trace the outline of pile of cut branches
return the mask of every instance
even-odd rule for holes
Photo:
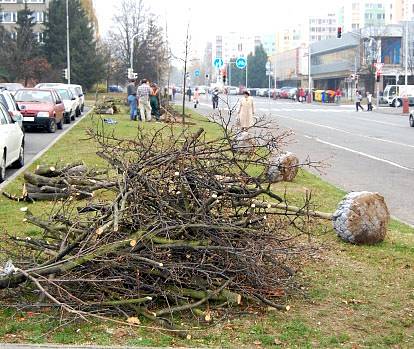
[[[128,317],[131,323],[138,323],[141,316],[157,322],[167,329],[177,330],[172,317],[177,313],[195,314],[209,321],[216,309],[236,309],[240,306],[264,306],[287,310],[286,299],[297,287],[294,276],[295,270],[300,266],[301,254],[309,247],[296,236],[310,232],[309,201],[292,211],[283,197],[274,192],[267,180],[268,157],[285,144],[287,134],[275,134],[267,125],[258,122],[251,133],[255,150],[245,154],[234,149],[235,131],[226,122],[222,126],[222,136],[216,139],[208,139],[203,129],[179,131],[170,125],[156,131],[139,129],[135,140],[118,139],[115,135],[106,135],[103,125],[89,133],[100,144],[98,155],[107,161],[118,175],[113,179],[118,184],[109,189],[104,202],[88,202],[81,206],[69,200],[45,218],[34,217],[27,208],[25,220],[44,230],[39,237],[10,236],[2,242],[2,254],[8,256],[9,261],[0,276],[0,289],[23,289],[21,285],[29,283],[49,306],[54,304],[73,314],[80,316]],[[266,203],[270,199],[278,204]]]
[[[123,102],[119,99],[118,99],[111,97],[104,97],[102,101],[98,101],[95,106],[95,112],[99,114],[107,114],[111,115],[116,114],[120,112],[120,110],[119,106],[123,104]]]
[[[102,177],[108,171],[96,170],[90,170],[81,162],[77,162],[58,167],[54,166],[39,165],[33,173],[27,171],[24,175],[25,183],[23,187],[23,191],[21,196],[16,196],[3,191],[3,195],[13,200],[30,202],[37,201],[52,201],[73,198],[79,200],[89,198],[93,198],[95,191],[105,188],[109,188],[114,186],[117,182],[111,182]]]

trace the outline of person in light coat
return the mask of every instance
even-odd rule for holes
[[[240,127],[243,129],[249,128],[249,127],[253,126],[253,117],[255,113],[254,104],[253,98],[251,97],[249,92],[245,91],[243,95],[245,96],[240,100],[238,114]]]

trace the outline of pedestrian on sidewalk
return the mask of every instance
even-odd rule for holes
[[[147,79],[142,79],[141,81],[141,85],[138,87],[137,92],[138,102],[140,114],[140,120],[144,121],[151,121],[151,114],[150,97],[151,89],[150,87]]]
[[[253,117],[255,112],[253,99],[248,91],[244,91],[244,97],[240,101],[238,113],[238,121],[243,131],[244,128],[244,130],[249,128],[254,125],[253,124]]]
[[[213,90],[212,94],[212,98],[213,108],[214,109],[218,108],[219,98],[219,91],[217,87]]]
[[[370,92],[366,92],[367,98],[367,111],[371,111],[373,110],[372,105],[372,94]]]
[[[198,108],[197,107],[199,103],[200,95],[199,89],[197,88],[195,88],[194,97],[193,95],[194,108]]]
[[[361,105],[362,98],[363,98],[360,92],[360,91],[357,90],[356,93],[356,111],[358,112],[360,107],[364,112],[364,108]]]
[[[335,100],[337,104],[340,104],[342,93],[340,88],[338,87],[335,92]]]
[[[192,92],[191,87],[188,87],[187,91],[186,92],[186,93],[188,97],[188,101],[191,102],[191,101]]]
[[[151,86],[150,98],[151,114],[155,116],[156,121],[160,121],[160,91],[158,87],[155,83],[150,84],[150,88]]]
[[[130,120],[132,121],[136,121],[137,119],[137,112],[138,114],[137,105],[137,98],[135,81],[134,79],[130,79],[128,84],[127,87],[127,92],[128,96],[127,98],[130,109]]]

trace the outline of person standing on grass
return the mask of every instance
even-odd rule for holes
[[[136,91],[135,80],[134,79],[130,79],[128,84],[127,86],[127,90],[128,98],[127,96],[128,103],[130,107],[130,120],[132,121],[136,121],[137,119],[137,96]]]
[[[195,88],[195,90],[193,98],[194,104],[194,108],[198,108],[197,107],[199,103],[200,95],[199,89],[197,88]]]
[[[158,87],[155,83],[153,83],[149,86],[151,87],[150,98],[151,113],[155,116],[156,120],[156,121],[160,121],[160,91]]]
[[[366,93],[367,97],[367,111],[371,111],[373,110],[372,105],[372,94],[369,92]]]
[[[362,96],[360,92],[360,91],[357,90],[356,93],[356,110],[358,113],[359,109],[359,108],[363,110],[364,112],[364,108],[361,106]]]
[[[246,129],[250,128],[253,124],[253,117],[255,112],[253,99],[248,91],[245,91],[243,95],[245,96],[240,101],[238,113],[239,120],[240,126],[242,129]]]
[[[141,120],[145,122],[147,119],[147,121],[151,121],[151,108],[149,99],[150,97],[151,89],[148,83],[148,79],[142,79],[141,84],[138,88],[137,91],[138,102]]]

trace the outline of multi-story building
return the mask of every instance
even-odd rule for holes
[[[6,30],[10,32],[12,37],[16,37],[16,30],[15,30],[17,19],[17,13],[24,8],[26,2],[30,10],[34,12],[34,20],[36,24],[33,29],[36,36],[39,42],[43,42],[44,23],[49,3],[49,0],[0,0],[0,22]]]
[[[276,32],[276,41],[275,45],[276,47],[275,52],[281,52],[293,49],[301,45],[305,41],[303,35],[303,29],[301,24],[281,29]]]
[[[309,18],[309,25],[307,29],[308,33],[306,33],[307,38],[310,38],[310,42],[325,40],[336,37],[337,30],[338,26],[337,13],[328,13],[327,15],[317,16],[313,16]]]
[[[261,35],[247,34],[235,32],[231,32],[224,35],[217,35],[215,42],[213,59],[216,57],[220,57],[226,62],[230,61],[230,59],[240,56],[247,56],[251,53],[254,53],[255,48],[261,44],[262,44],[266,52],[269,56],[276,51],[276,34],[267,34]]]
[[[351,1],[344,1],[344,4],[341,10],[343,13],[343,22],[339,24],[343,26],[345,32],[354,31],[371,26],[383,26],[389,24],[396,23],[396,17],[395,12],[397,8],[393,3],[396,0],[353,0]]]

